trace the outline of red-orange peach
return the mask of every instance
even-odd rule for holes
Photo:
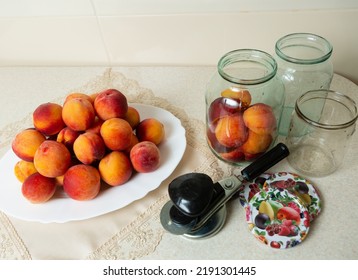
[[[71,156],[69,151],[64,144],[58,142],[53,140],[45,140],[39,147],[36,152],[34,156],[34,164],[36,169],[40,174],[44,176],[54,178],[63,175],[67,170],[71,164]]]
[[[249,107],[251,103],[251,95],[249,91],[242,89],[234,87],[230,87],[222,92],[221,95],[223,97],[230,98],[236,100],[240,104],[240,108],[244,110],[245,109]]]
[[[93,93],[89,95],[91,99],[91,102],[93,105],[96,98],[99,94],[100,93],[97,92]]]
[[[57,186],[59,187],[63,187],[64,174],[56,177],[55,176]],[[69,169],[72,166],[79,165],[77,164],[82,164],[82,162],[81,162],[74,156],[72,156],[71,161],[71,163]]]
[[[94,101],[94,107],[98,117],[103,120],[107,120],[111,118],[124,118],[126,114],[128,109],[128,105],[127,100],[124,94],[119,91],[115,89],[108,89],[103,91],[98,94]]]
[[[233,114],[240,111],[241,109],[239,102],[233,99],[221,97],[220,97],[216,99],[210,104],[208,111],[208,122],[211,126],[218,122],[217,121],[217,120],[225,116]]]
[[[27,129],[22,131],[17,134],[12,142],[12,149],[15,154],[21,159],[27,161],[33,161],[34,156],[36,151],[38,148],[46,139],[44,135],[38,131],[34,129]]]
[[[131,149],[132,149],[132,147],[138,143],[139,143],[139,141],[137,137],[134,133],[132,133],[132,137],[131,138],[129,147],[126,150],[125,148],[125,152],[129,154]]]
[[[58,133],[56,141],[63,144],[71,151],[73,150],[73,145],[75,141],[80,134],[78,131],[75,131],[68,127],[65,127]]]
[[[71,93],[67,95],[64,102],[65,103],[70,100],[76,98],[82,98],[87,100],[91,103],[93,104],[93,100],[92,100],[91,96],[83,93]]]
[[[247,140],[241,147],[241,149],[244,153],[249,154],[256,154],[264,152],[269,148],[272,142],[272,138],[271,134],[258,134],[254,132],[251,130],[249,130],[249,135]]]
[[[147,141],[142,141],[144,142],[140,142],[134,146],[133,147],[130,152],[130,159],[134,169],[138,172],[145,173],[154,171],[159,167],[160,163],[160,152],[158,148],[153,142]]]
[[[70,198],[81,201],[94,199],[98,194],[100,190],[101,182],[99,171],[94,167],[90,165],[80,164],[79,165],[75,165],[69,168],[65,174],[63,180],[63,188],[64,190]]]
[[[26,178],[33,174],[37,172],[37,171],[33,163],[28,161],[21,160],[17,162],[14,167],[14,173],[17,179],[22,183],[24,182]]]
[[[154,118],[148,118],[143,120],[137,125],[136,132],[139,142],[145,141],[149,141],[154,143],[155,145],[159,145],[163,140],[165,136],[165,129],[163,123],[162,123],[158,120]]]
[[[67,126],[76,131],[84,131],[91,127],[94,122],[95,118],[95,112],[92,104],[87,100],[79,97],[68,100],[63,106],[62,115],[63,120]]]
[[[245,125],[251,130],[258,134],[270,134],[276,130],[276,119],[272,109],[269,105],[261,103],[256,103],[245,110],[243,116]]]
[[[224,152],[224,153],[228,151],[233,149],[231,148],[226,147],[219,143],[217,139],[216,140],[215,131],[216,125],[212,125],[214,126],[208,128],[207,131],[207,141],[210,147],[216,151],[216,152],[220,153]]]
[[[217,139],[220,144],[226,147],[233,148],[241,146],[247,139],[248,135],[247,129],[244,124],[242,114],[238,113],[237,114],[229,115],[224,117],[219,120],[215,130],[215,135]]]
[[[54,135],[58,133],[61,129],[65,127],[65,125],[62,119],[62,106],[58,104],[49,102],[38,106],[33,113],[33,123],[35,128],[42,133],[46,135]]]
[[[133,107],[129,106],[126,114],[124,118],[130,124],[133,129],[135,129],[140,122],[140,115],[138,111],[138,110]]]
[[[262,155],[264,153],[251,154],[247,153],[243,154],[245,155],[245,160],[248,161],[252,161],[256,159]]]
[[[56,190],[56,180],[53,178],[49,178],[44,176],[39,173],[35,173],[31,175],[23,182],[21,190],[24,197],[32,203],[36,204],[43,203],[47,201],[52,198]]]
[[[105,154],[105,145],[103,140],[100,135],[92,132],[85,132],[78,137],[75,141],[73,147],[73,151],[78,160],[85,164],[91,164],[98,160],[102,159]]]
[[[130,144],[131,138],[133,133],[132,129],[130,125],[126,120],[118,118],[113,118],[105,121],[102,125],[100,130],[100,134],[102,137],[106,146],[112,150],[124,150],[128,148]]]
[[[128,157],[124,152],[118,151],[113,151],[106,155],[100,162],[98,167],[102,180],[111,186],[118,186],[123,184],[127,182],[130,178],[132,174],[133,169],[130,161]]]
[[[236,149],[230,151],[222,152],[220,154],[221,157],[226,160],[232,162],[239,162],[243,160],[245,156],[243,152],[242,152],[240,148],[236,148]]]
[[[56,185],[60,187],[64,187],[63,186],[64,175],[60,175],[62,176],[59,176],[55,178],[56,182]]]
[[[95,133],[100,134],[100,129],[104,121],[100,119],[96,116],[94,122],[92,126],[85,131],[87,132],[91,132]]]

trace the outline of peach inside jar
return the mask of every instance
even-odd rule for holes
[[[236,163],[253,160],[267,150],[271,145],[274,138],[273,135],[276,130],[276,119],[271,106],[263,103],[257,103],[251,104],[251,94],[246,90],[242,90],[235,88],[230,88],[222,91],[221,96],[215,99],[209,106],[207,114],[207,138],[209,145],[216,155],[229,162]]]

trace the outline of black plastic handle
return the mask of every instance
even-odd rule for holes
[[[289,151],[286,145],[282,143],[278,143],[277,145],[267,152],[261,156],[248,166],[244,169],[241,172],[241,173],[245,180],[250,181],[254,179],[260,175],[280,161],[285,158],[289,155]]]

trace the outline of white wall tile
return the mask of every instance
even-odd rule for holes
[[[276,40],[284,35],[295,32],[313,32],[326,38],[334,45],[333,59],[335,71],[358,82],[358,51],[358,33],[351,30],[349,26],[358,26],[358,9],[353,10],[289,12],[284,13],[276,12],[266,12],[206,15],[141,16],[100,17],[100,22],[112,65],[215,65],[220,57],[226,52],[238,48],[257,48],[273,54]]]
[[[257,48],[273,53],[275,41],[283,35],[295,32],[312,32],[327,38],[334,45],[333,58],[335,71],[358,82],[358,34],[354,28],[358,26],[358,0],[319,0],[315,1],[303,0],[194,0],[56,0],[0,0],[0,66],[9,65],[175,65],[215,65],[220,57],[227,51],[238,48]]]
[[[96,14],[101,16],[108,15],[113,15],[164,14],[203,13],[231,13],[247,11],[273,11],[319,9],[339,9],[358,8],[358,1],[354,0],[313,0],[264,0],[194,0],[96,0],[0,0],[0,17],[16,17],[39,16],[88,16]],[[94,5],[96,12],[93,10]]]
[[[185,15],[180,16],[153,16],[131,17],[99,17],[100,24],[110,57],[112,64],[150,64],[154,65],[165,64],[181,64],[190,65],[211,63],[216,56],[222,53],[224,45],[223,29],[223,25],[211,24],[211,17],[206,16],[196,17]]]
[[[103,45],[97,22],[95,17],[68,18],[64,17],[57,18],[32,18],[0,19],[0,66],[9,65],[82,65],[105,64],[108,62],[106,52]]]
[[[235,36],[233,32],[229,32],[230,28],[227,28],[228,37],[226,39],[225,51],[244,47],[259,48],[273,54],[276,41],[281,37],[290,33],[301,32],[308,32],[320,35],[327,39],[333,46],[333,50],[332,59],[335,72],[343,75],[346,77],[358,82],[358,33],[353,26],[358,27],[358,9],[349,9],[351,10],[329,11],[331,10],[321,11],[287,12],[283,14],[279,12],[250,14],[244,13],[237,15],[230,15],[225,18],[227,26],[236,27],[240,36]],[[245,27],[240,29],[240,27],[244,21]]]
[[[0,17],[22,17],[45,16],[85,16],[94,15],[94,10],[92,5],[91,0],[0,0]]]
[[[129,0],[93,0],[97,15],[103,16],[108,15],[156,15],[179,14],[184,14],[223,13],[231,13],[253,11],[287,11],[310,10],[339,9],[358,8],[358,0],[314,0],[316,1],[308,0],[236,0]]]

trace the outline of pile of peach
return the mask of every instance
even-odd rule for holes
[[[253,159],[265,152],[270,146],[274,138],[276,131],[276,119],[272,109],[269,105],[262,103],[251,104],[252,99],[249,91],[236,88],[230,88],[223,91],[220,96],[211,103],[208,109],[207,116],[207,139],[210,146],[218,156],[227,161],[232,162],[240,162]]]
[[[124,184],[131,178],[134,172],[147,173],[156,170],[160,164],[160,151],[158,146],[165,137],[164,125],[158,120],[154,118],[140,119],[140,113],[135,108],[128,105],[126,96],[116,89],[108,89],[99,93],[88,95],[81,93],[72,93],[67,96],[62,106],[55,103],[44,103],[37,107],[33,113],[33,123],[34,127],[23,130],[16,135],[12,143],[12,149],[19,159],[15,166],[14,171],[17,178],[22,184],[22,195],[32,203],[43,203],[52,198],[57,188],[62,187],[69,197],[76,200],[89,200],[96,197],[104,185],[117,186]]]

